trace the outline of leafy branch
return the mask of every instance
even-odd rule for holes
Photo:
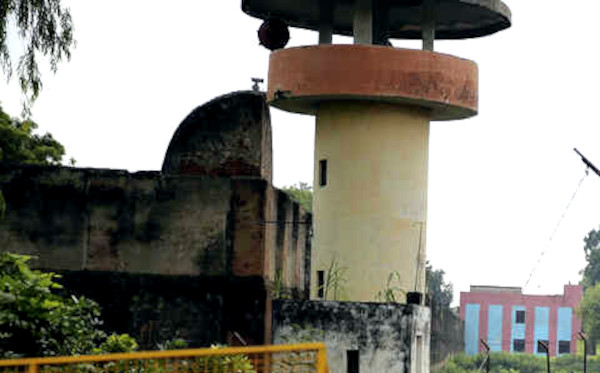
[[[24,43],[24,52],[18,59],[17,69],[18,80],[24,96],[23,109],[24,115],[29,116],[31,106],[38,96],[42,87],[42,79],[38,64],[38,58],[40,54],[48,58],[52,72],[56,72],[58,63],[65,59],[69,60],[71,56],[71,50],[76,43],[73,37],[73,23],[69,9],[61,7],[60,0],[48,0],[44,1],[30,0],[2,0],[0,4],[0,65],[8,81],[11,77],[13,72],[13,66],[8,45],[10,26],[14,24],[17,30],[17,34]]]

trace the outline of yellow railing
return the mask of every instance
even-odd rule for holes
[[[60,357],[31,358],[0,360],[0,373],[188,373],[328,373],[325,345],[321,343],[307,343],[307,344],[217,348],[195,349],[160,351]]]

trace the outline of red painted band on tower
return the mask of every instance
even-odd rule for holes
[[[319,45],[278,50],[272,53],[270,59],[267,99],[271,105],[286,111],[308,114],[314,114],[319,103],[326,101],[355,100],[397,103],[407,105],[423,107],[432,110],[432,120],[452,120],[466,118],[476,115],[478,106],[478,66],[472,61],[434,52],[377,46],[357,45]]]

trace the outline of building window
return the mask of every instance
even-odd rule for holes
[[[319,298],[323,298],[324,296],[324,271],[320,270],[322,271],[317,271],[317,285],[318,283],[317,295]]]
[[[516,352],[524,352],[525,350],[525,340],[523,339],[514,339],[513,344],[513,351]]]
[[[549,341],[547,340],[538,340],[537,347],[537,353],[546,353],[547,351],[546,346],[550,347],[549,346]]]
[[[327,185],[327,160],[320,160],[319,163],[319,185],[322,187]]]
[[[559,341],[558,352],[560,354],[569,354],[571,353],[570,348],[570,341]]]
[[[347,350],[347,373],[359,373],[359,351],[357,350]]]
[[[524,324],[525,322],[525,311],[523,310],[517,310],[516,313],[516,323],[520,324]]]

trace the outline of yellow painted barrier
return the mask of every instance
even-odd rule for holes
[[[96,355],[14,359],[0,360],[0,373],[328,373],[325,345],[321,343],[309,343],[305,344],[194,349],[164,351],[153,351]]]

